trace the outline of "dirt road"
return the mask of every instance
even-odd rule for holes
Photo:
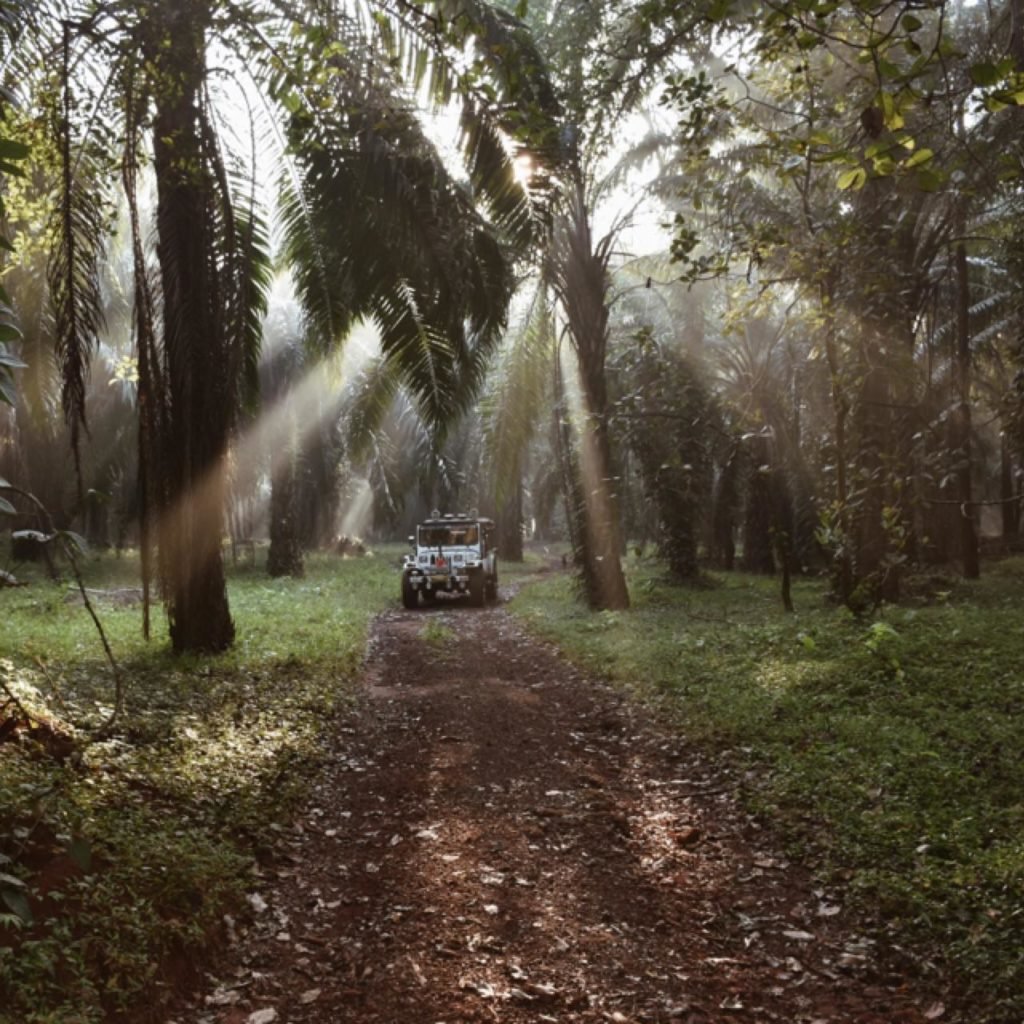
[[[502,606],[481,610],[446,604],[427,611],[386,613],[376,624],[358,706],[333,732],[331,762],[303,818],[281,836],[281,855],[253,885],[251,923],[238,924],[229,957],[193,1009],[177,1013],[177,1024],[347,1024],[462,1024],[466,1022],[633,1022],[647,1024],[784,1021],[788,1024],[913,1024],[938,1015],[935,998],[880,963],[871,943],[859,936],[840,898],[819,890],[733,802],[734,779],[698,756],[612,690],[584,677],[526,634]]]

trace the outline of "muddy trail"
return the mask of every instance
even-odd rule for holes
[[[461,1024],[465,1022],[635,1022],[641,1024],[784,1021],[788,1024],[914,1024],[938,1016],[942,1008],[859,932],[839,897],[816,888],[808,873],[779,854],[764,829],[736,808],[729,770],[705,761],[622,696],[580,673],[526,633],[501,605],[483,610],[441,603],[430,610],[386,613],[376,622],[357,707],[333,730],[331,759],[302,818],[281,833],[278,855],[256,880],[247,921],[231,925],[230,948],[192,1004],[171,1017],[176,1024]]]

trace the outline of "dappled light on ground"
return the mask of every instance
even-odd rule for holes
[[[700,1024],[728,1020],[877,1024],[920,1022],[928,998],[863,936],[841,900],[821,890],[774,848],[758,824],[737,810],[733,795],[740,781],[721,766],[714,768],[655,726],[619,694],[581,675],[523,633],[501,607],[479,611],[451,602],[427,612],[389,613],[377,624],[358,706],[334,731],[327,768],[302,816],[273,835],[273,853],[259,865],[244,920],[231,921],[229,949],[212,982],[173,1018],[182,1024],[355,1022],[377,1024],[487,1021]]]

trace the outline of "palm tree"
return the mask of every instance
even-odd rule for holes
[[[434,424],[453,414],[464,378],[479,378],[502,325],[513,276],[499,235],[524,242],[532,230],[531,204],[513,173],[502,132],[517,131],[541,154],[552,105],[540,63],[513,17],[469,0],[390,12],[325,0],[299,6],[280,0],[244,10],[227,0],[185,0],[178,4],[113,1],[100,7],[55,4],[36,13],[34,80],[45,75],[45,54],[62,55],[61,143],[64,184],[51,277],[66,411],[76,451],[84,418],[84,382],[91,351],[102,328],[96,284],[112,190],[102,184],[120,164],[131,215],[135,279],[144,576],[153,532],[174,650],[221,651],[234,638],[221,557],[225,496],[224,461],[242,395],[254,375],[270,260],[256,185],[259,147],[276,136],[281,144],[285,259],[293,265],[311,336],[324,352],[340,343],[353,323],[370,317],[380,329],[384,358],[398,369]],[[427,86],[435,98],[461,102],[468,183],[456,183],[421,129],[410,103]],[[149,161],[156,180],[156,280],[149,272],[138,194],[139,166]],[[234,60],[237,79],[233,110],[226,114],[215,101],[224,88],[220,66]],[[230,149],[231,136],[245,104],[261,137],[243,131],[249,154]],[[520,56],[514,76],[500,57]],[[217,44],[218,70],[208,59]],[[465,54],[477,57],[467,72]]]

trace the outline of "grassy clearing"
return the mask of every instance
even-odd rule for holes
[[[259,567],[240,567],[230,575],[230,601],[239,637],[231,653],[211,659],[172,658],[162,634],[147,646],[141,638],[139,608],[97,606],[128,681],[126,720],[115,738],[86,746],[71,742],[102,719],[112,698],[112,681],[93,626],[83,607],[68,601],[69,587],[36,579],[28,588],[0,593],[0,673],[27,709],[55,726],[0,744],[0,1000],[3,1024],[87,1024],[160,991],[160,965],[193,963],[221,927],[223,914],[240,906],[255,860],[272,846],[322,757],[321,738],[332,711],[349,697],[372,615],[398,597],[393,550],[364,561],[310,558],[304,580],[270,580]],[[104,557],[87,565],[87,585],[106,590],[137,585],[135,563]]]
[[[825,605],[822,585],[799,581],[794,587],[797,615],[782,613],[775,582],[737,575],[715,579],[707,590],[668,587],[649,566],[630,566],[634,608],[628,613],[589,613],[574,601],[565,576],[523,591],[513,606],[535,631],[556,641],[573,659],[656,702],[673,716],[684,736],[735,757],[745,767],[746,798],[827,874],[850,883],[855,899],[900,941],[912,943],[923,957],[943,961],[962,986],[971,1024],[1020,1022],[1024,1009],[1024,738],[1024,559],[986,568],[986,579],[933,593],[930,605],[887,608],[863,621]]]

